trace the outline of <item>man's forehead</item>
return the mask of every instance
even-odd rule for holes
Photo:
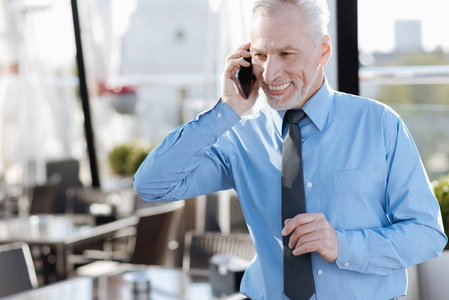
[[[270,51],[276,53],[286,52],[293,51],[298,52],[302,50],[296,45],[290,45],[290,44],[279,46],[280,45],[270,47],[265,45],[258,45],[257,43],[253,45],[251,45],[251,50],[255,52],[264,53],[268,51]]]
[[[256,50],[260,53],[267,53],[265,52],[277,53],[289,51],[300,51],[304,49],[310,41],[310,37],[304,29],[297,27],[279,26],[275,27],[265,26],[256,26],[258,25],[252,27],[250,36],[251,42],[251,47],[254,52]]]

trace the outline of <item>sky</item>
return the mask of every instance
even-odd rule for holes
[[[449,52],[449,36],[448,32],[449,26],[449,18],[446,16],[449,11],[449,0],[358,0],[359,46],[362,50],[371,52],[374,51],[388,52],[394,49],[394,23],[396,19],[407,20],[412,20],[417,19],[422,21],[422,37],[424,48],[431,51],[437,46],[441,45]]]

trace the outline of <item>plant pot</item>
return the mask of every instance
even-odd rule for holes
[[[134,93],[125,93],[123,94],[113,94],[110,96],[111,104],[115,111],[121,114],[132,115],[134,114],[137,101],[137,95]]]
[[[421,299],[426,300],[440,300],[449,298],[449,286],[448,282],[449,274],[449,250],[444,250],[441,256],[437,257],[425,262],[418,265],[419,273],[420,290],[421,294]]]

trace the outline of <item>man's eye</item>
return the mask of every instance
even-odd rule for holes
[[[282,51],[281,56],[285,56],[283,57],[288,56],[292,54],[289,52],[283,52]]]

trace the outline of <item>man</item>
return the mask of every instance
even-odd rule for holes
[[[446,243],[438,206],[416,148],[409,133],[397,114],[381,103],[331,90],[322,72],[331,55],[332,47],[327,31],[328,11],[326,0],[261,0],[256,3],[251,29],[251,43],[244,45],[229,55],[223,75],[221,99],[213,108],[169,134],[161,145],[148,156],[134,177],[135,188],[141,197],[149,201],[157,200],[170,201],[184,199],[225,189],[233,188],[237,191],[245,218],[258,254],[247,270],[241,284],[241,293],[252,299],[288,299],[284,292],[284,279],[302,288],[302,281],[284,277],[283,268],[283,236],[288,237],[288,245],[296,256],[310,255],[314,288],[312,299],[391,299],[405,294],[407,285],[406,268],[439,255]],[[307,115],[299,124],[301,134],[303,175],[307,212],[283,220],[281,214],[283,192],[281,179],[283,143],[290,127],[282,121],[286,111],[302,109]],[[250,65],[242,58],[252,56],[253,69],[259,83],[247,101],[237,92],[234,77],[239,66],[246,67]],[[259,87],[266,94],[269,104],[251,117],[240,117],[256,103]]]

